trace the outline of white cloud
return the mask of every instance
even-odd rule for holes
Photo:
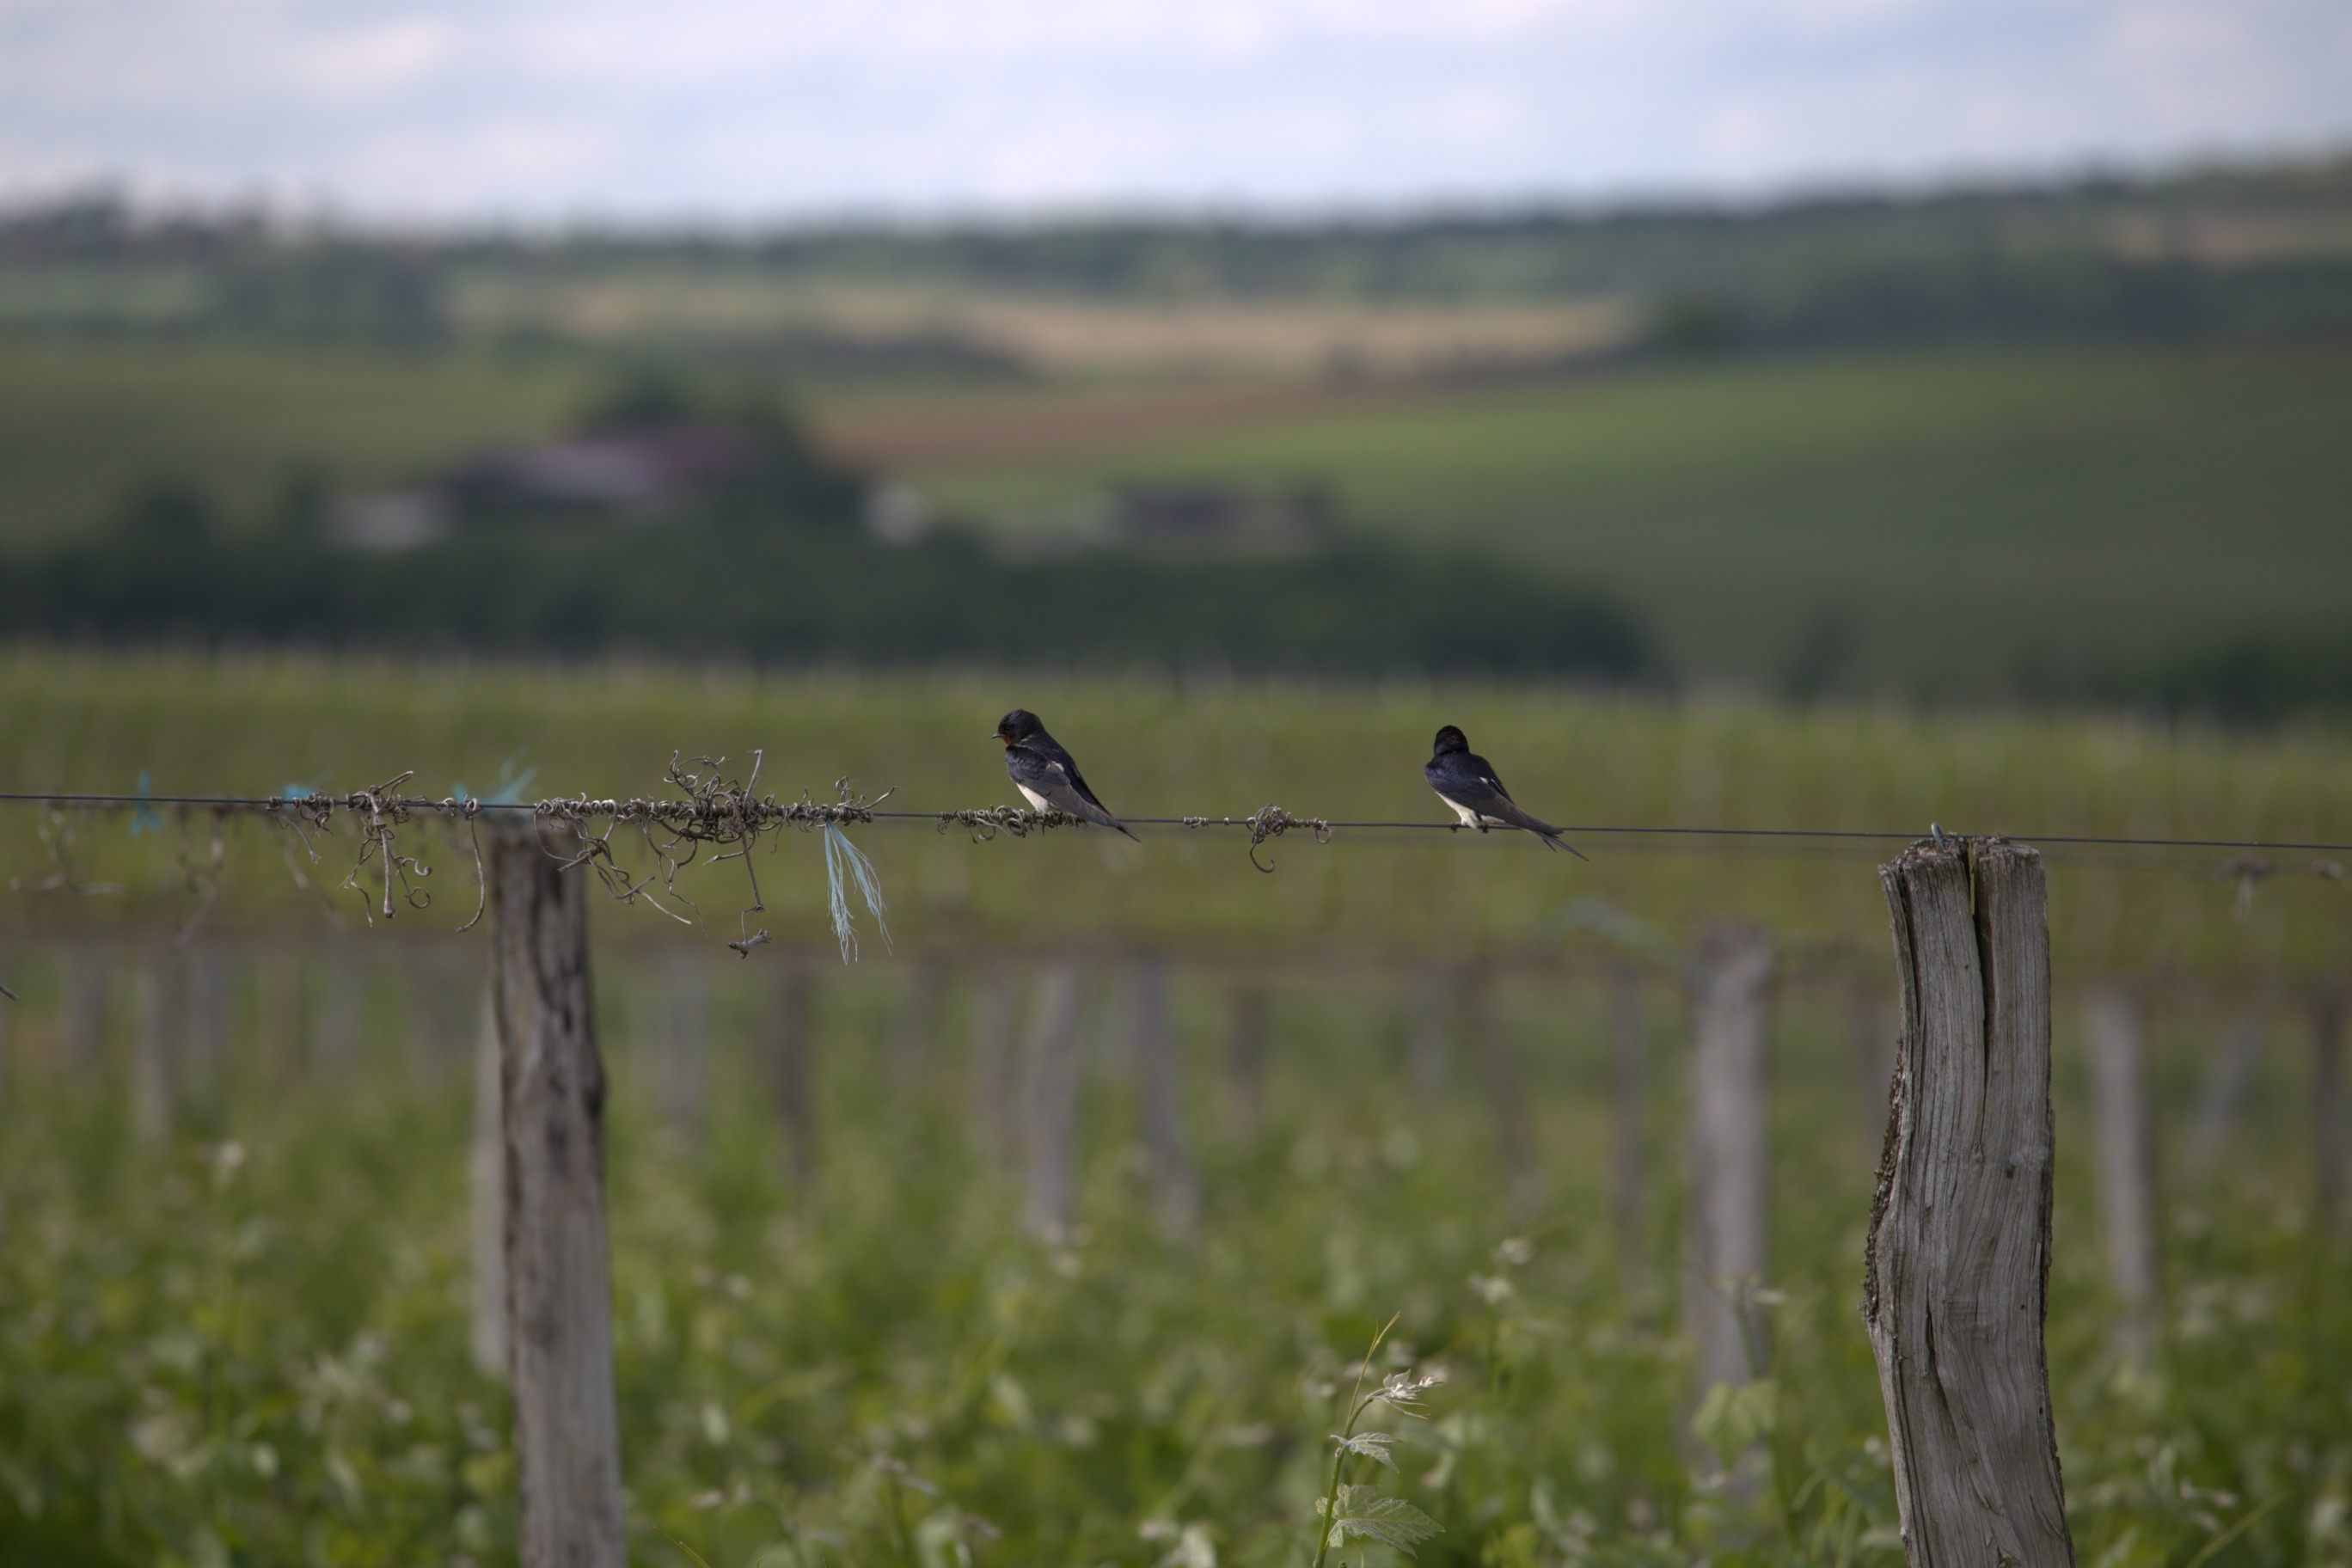
[[[264,188],[330,195],[341,208],[410,216],[761,215],[859,207],[925,211],[1091,205],[1334,205],[1696,188],[1744,193],[1838,177],[1903,179],[2352,140],[2352,12],[2336,0],[840,0],[685,5],[617,0],[0,0],[0,193],[110,174],[149,188],[231,194]]]

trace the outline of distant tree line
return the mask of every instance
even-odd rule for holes
[[[16,330],[210,333],[236,337],[427,343],[465,334],[452,303],[462,275],[556,282],[657,268],[667,274],[973,288],[1140,303],[1204,298],[1483,301],[1632,297],[1653,310],[1649,347],[1668,352],[1984,337],[2352,332],[2352,161],[2157,177],[1796,201],[1758,210],[1661,205],[1312,222],[1147,219],[987,226],[805,227],[724,234],[579,231],[553,239],[479,235],[373,236],[359,230],[282,232],[255,212],[147,221],[103,195],[0,214],[0,271],[69,268],[82,283],[123,279],[116,304],[103,287],[76,288],[53,310],[10,310]],[[780,324],[748,342],[731,328],[728,346],[787,362],[1017,371],[988,347],[919,330],[899,342],[803,324]],[[144,282],[173,279],[168,309]]]
[[[292,484],[267,519],[236,528],[201,493],[164,484],[137,494],[102,528],[0,574],[0,635],[62,639],[295,643],[308,646],[728,655],[771,662],[850,659],[880,667],[967,659],[1013,663],[1212,665],[1246,671],[1522,675],[1634,683],[1660,676],[1645,628],[1612,597],[1549,583],[1506,566],[1348,542],[1275,559],[1178,558],[1108,548],[1026,562],[999,558],[971,534],[944,528],[909,543],[888,544],[863,526],[863,480],[815,454],[781,415],[736,410],[733,427],[752,444],[750,460],[649,517],[550,507],[495,495],[467,500],[453,532],[415,548],[372,554],[341,548],[320,527],[325,500],[313,485]],[[587,434],[707,417],[640,388],[606,403],[583,423]]]

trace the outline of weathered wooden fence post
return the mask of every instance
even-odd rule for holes
[[[2144,1019],[2137,997],[2121,985],[2101,985],[2085,998],[2084,1032],[2095,1132],[2100,1211],[2111,1288],[2123,1310],[2116,1325],[2116,1344],[2129,1355],[2147,1349],[2147,1316],[2157,1294],[2158,1231],[2153,1117],[2148,1087]]]
[[[2347,1132],[2342,1058],[2345,1006],[2344,994],[2331,987],[2323,990],[2314,998],[2312,1016],[2314,1051],[2313,1106],[2315,1189],[2315,1234],[2329,1240],[2336,1236],[2339,1223],[2347,1160]]]
[[[1080,1084],[1079,1034],[1084,989],[1084,973],[1074,962],[1061,961],[1046,965],[1039,976],[1024,1074],[1023,1137],[1027,1171],[1026,1220],[1032,1232],[1050,1241],[1067,1232],[1076,1215],[1077,1106]]]
[[[1891,918],[1905,1019],[1868,1239],[1864,1308],[1883,1387],[1903,1540],[1911,1568],[1999,1563],[2037,1568],[2073,1563],[2043,1355],[2052,1194],[2051,1019],[2045,880],[2037,852],[1990,838],[1969,847],[1958,839],[1916,845],[1879,871]]]
[[[484,1375],[503,1380],[508,1371],[505,1206],[505,1134],[501,1101],[502,1061],[493,983],[483,986],[476,1045],[472,1131],[468,1165],[471,1210],[469,1351],[474,1367]]]
[[[505,1163],[504,1228],[509,1349],[522,1568],[618,1568],[625,1557],[611,1331],[610,1273],[603,1187],[604,1079],[592,1016],[586,919],[586,873],[542,847],[536,821],[487,834]]]
[[[1163,1223],[1175,1231],[1188,1230],[1198,1219],[1200,1202],[1199,1181],[1183,1131],[1181,1073],[1179,1044],[1169,995],[1165,961],[1155,953],[1138,959],[1131,980],[1141,1129],[1152,1199]]]

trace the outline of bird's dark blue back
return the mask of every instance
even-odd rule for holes
[[[1481,755],[1465,751],[1442,752],[1433,756],[1424,765],[1424,779],[1440,793],[1452,793],[1464,799],[1465,804],[1473,804],[1471,797],[1490,792],[1506,800],[1511,798],[1492,767]]]

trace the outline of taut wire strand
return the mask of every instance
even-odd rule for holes
[[[1019,838],[1050,828],[1076,826],[1078,820],[1057,811],[1001,806],[938,810],[887,809],[848,796],[833,803],[753,796],[746,784],[708,788],[671,798],[568,796],[525,802],[394,795],[382,785],[343,795],[151,795],[63,791],[0,791],[0,802],[101,808],[176,806],[255,813],[305,826],[324,826],[339,811],[387,826],[423,814],[469,823],[481,812],[522,812],[579,826],[595,820],[656,830],[734,829],[744,835],[788,826],[804,830],[853,824],[927,822],[940,831],[961,826],[979,842],[1004,833]],[[1247,816],[1129,816],[1129,826],[1240,828],[1250,832],[1252,847],[1290,830],[1309,830],[1323,844],[1338,831],[1463,831],[1458,824],[1431,820],[1352,819],[1302,816],[1271,805]],[[1772,826],[1567,823],[1560,831],[1596,836],[1822,840],[1861,843],[1907,843],[1924,837],[1917,828],[1853,829]],[[2001,836],[2035,845],[2352,854],[2352,841],[2248,839],[2008,832]],[[1948,837],[1988,837],[1944,830]],[[378,858],[384,847],[379,840],[369,847]]]

